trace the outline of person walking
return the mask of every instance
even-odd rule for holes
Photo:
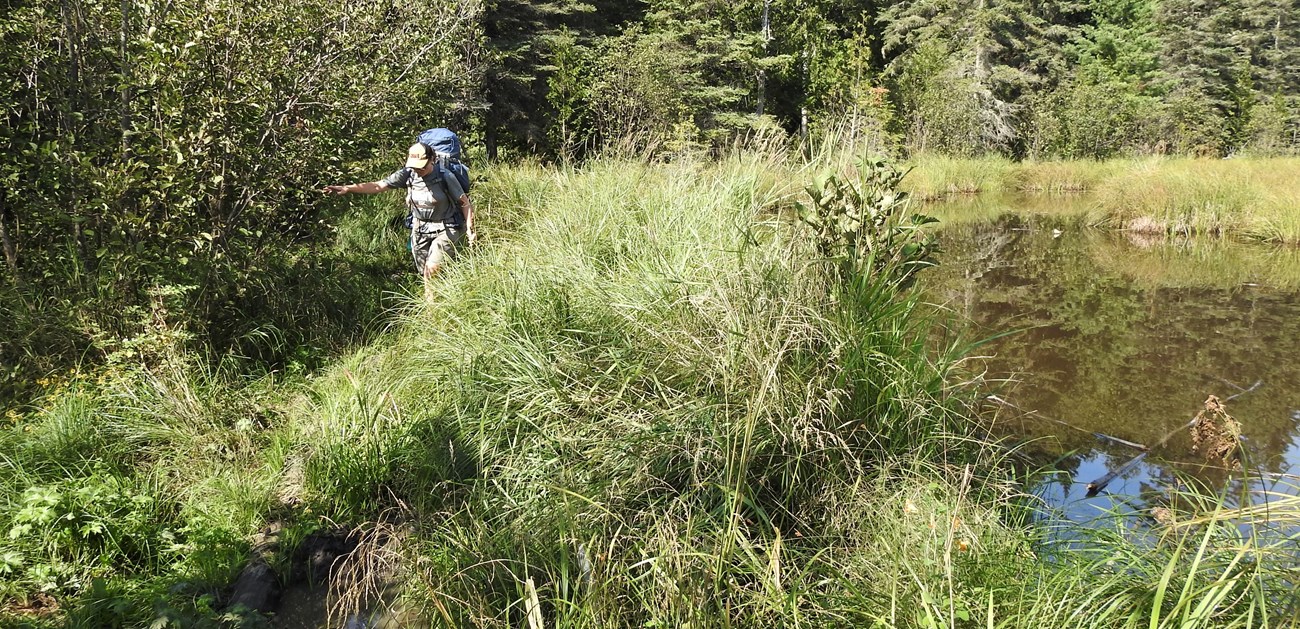
[[[474,225],[474,210],[471,200],[455,176],[439,167],[432,148],[421,143],[409,147],[405,166],[379,181],[342,185],[327,185],[322,192],[335,195],[358,194],[376,194],[391,189],[403,189],[407,191],[406,202],[412,216],[410,243],[416,269],[426,280],[436,274],[443,264],[454,257],[462,239],[472,244],[475,238]]]

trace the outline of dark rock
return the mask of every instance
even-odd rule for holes
[[[269,613],[277,608],[281,592],[281,588],[278,577],[268,565],[259,561],[255,561],[246,566],[237,580],[228,605],[229,609],[234,610],[240,607],[262,613]]]
[[[354,533],[334,532],[319,532],[309,535],[294,552],[292,578],[294,583],[304,580],[310,584],[327,582],[337,564],[339,558],[352,552],[357,546],[360,538]]]

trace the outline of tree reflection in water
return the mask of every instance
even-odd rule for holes
[[[1242,423],[1249,466],[1274,474],[1289,474],[1300,468],[1300,275],[1300,250],[1214,239],[1166,239],[1087,229],[1060,219],[1006,216],[993,221],[952,225],[942,231],[942,264],[922,279],[928,298],[952,314],[951,328],[971,340],[1017,330],[980,347],[976,368],[986,368],[990,388],[1021,408],[1039,411],[1028,414],[1001,409],[996,415],[997,431],[1024,443],[1038,463],[1060,471],[1038,488],[1045,498],[1074,518],[1090,516],[1100,507],[1144,503],[1184,479],[1223,488],[1232,479],[1228,471],[1208,465],[1193,450],[1185,430],[1113,482],[1101,496],[1084,501],[1085,485],[1130,460],[1137,451],[1092,437],[1093,431],[1148,445],[1194,417],[1210,394],[1225,398],[1258,380],[1261,388],[1230,403],[1228,411]],[[1081,430],[1071,430],[1043,417],[1065,421]]]

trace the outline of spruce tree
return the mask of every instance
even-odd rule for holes
[[[610,34],[627,22],[641,18],[645,8],[642,3],[613,0],[595,0],[588,2],[573,0],[490,0],[485,4],[484,31],[487,41],[487,60],[484,85],[485,111],[483,115],[484,137],[489,157],[495,157],[502,148],[523,154],[552,153],[547,134],[556,113],[548,102],[548,80],[554,70],[555,42],[572,40],[575,45],[585,47]]]
[[[935,107],[960,101],[970,117],[958,127],[975,131],[973,136],[939,139],[944,148],[976,153],[1014,148],[1020,97],[1042,78],[1041,55],[1035,54],[1050,45],[1050,33],[1034,4],[1020,0],[904,0],[884,12],[884,52],[893,58],[888,62],[900,91],[900,103],[904,116],[912,119],[911,132],[927,122],[916,117],[927,110],[933,115]],[[946,106],[955,117],[962,113]]]
[[[1231,44],[1234,7],[1221,2],[1208,0],[1161,0],[1155,17],[1161,44],[1160,59],[1162,72],[1167,78],[1164,82],[1164,102],[1168,122],[1164,134],[1171,142],[1173,151],[1203,154],[1221,154],[1228,140],[1227,126],[1233,113],[1235,74],[1243,55]]]
[[[1229,39],[1236,48],[1249,56],[1253,84],[1256,89],[1266,93],[1274,93],[1279,91],[1293,95],[1300,93],[1300,3],[1295,0],[1237,0],[1238,8],[1236,12],[1235,28]]]

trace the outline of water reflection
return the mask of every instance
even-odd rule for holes
[[[1018,329],[977,349],[989,379],[1000,381],[999,395],[1034,414],[1003,409],[993,413],[998,431],[1021,440],[1033,459],[1058,471],[1037,487],[1045,499],[1072,519],[1089,519],[1105,508],[1150,503],[1150,497],[1182,481],[1198,481],[1218,487],[1230,486],[1233,476],[1229,471],[1204,464],[1184,430],[1108,485],[1099,497],[1085,497],[1085,485],[1132,460],[1136,449],[1100,440],[1091,433],[1102,433],[1140,444],[1153,444],[1194,417],[1210,394],[1225,398],[1260,380],[1261,387],[1228,404],[1228,411],[1242,423],[1249,465],[1278,476],[1297,473],[1300,455],[1300,251],[1218,240],[1170,240],[1081,228],[1077,222],[1051,217],[1003,217],[998,220],[952,224],[941,233],[945,262],[924,280],[928,297],[968,323],[962,335],[975,340]]]

